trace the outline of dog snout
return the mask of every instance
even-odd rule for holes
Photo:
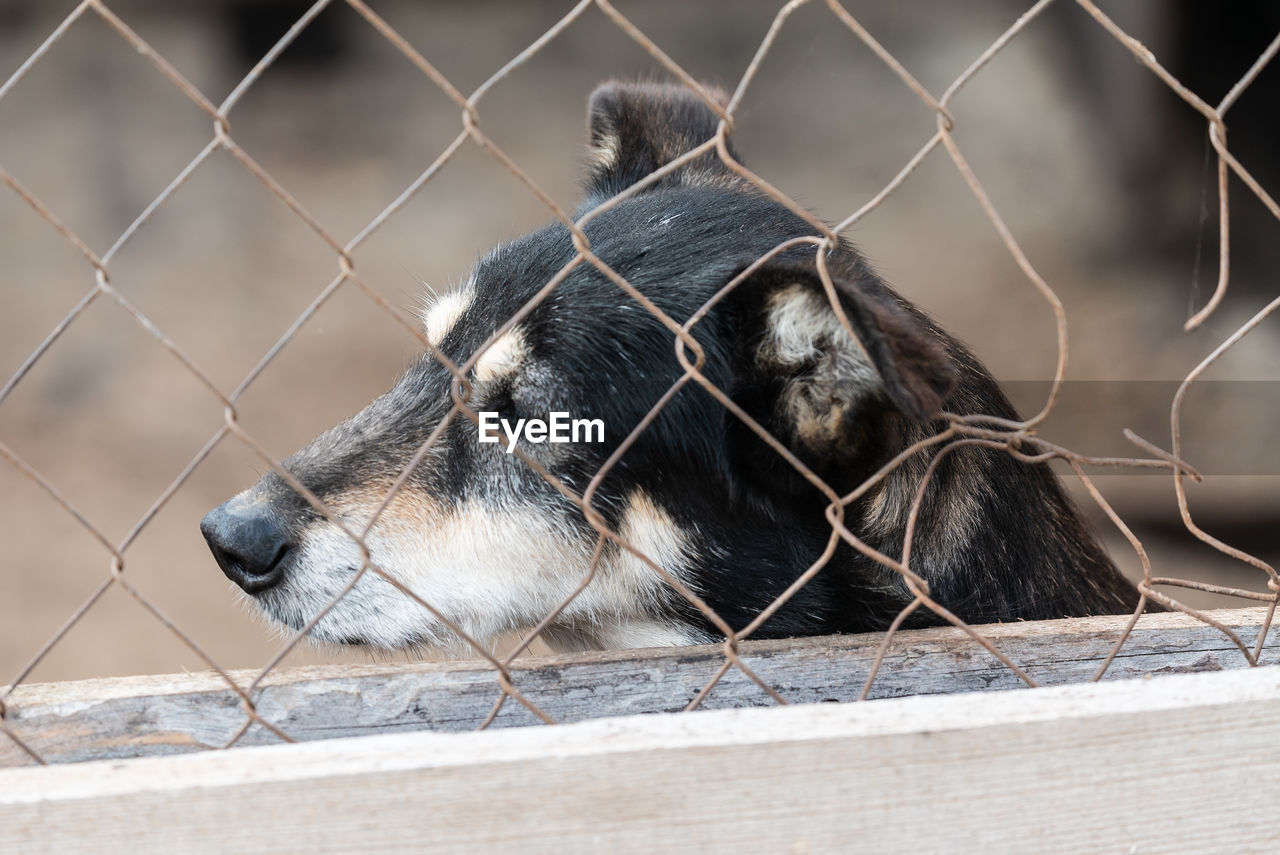
[[[286,526],[268,506],[256,505],[245,508],[234,507],[234,499],[210,511],[202,520],[201,530],[219,567],[228,578],[248,594],[256,594],[276,586],[283,580],[285,559],[292,547]]]

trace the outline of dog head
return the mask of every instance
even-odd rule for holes
[[[853,485],[890,453],[887,424],[926,423],[940,410],[954,383],[955,368],[945,340],[927,320],[883,285],[854,251],[844,245],[825,256],[830,292],[816,266],[814,245],[800,243],[741,275],[778,245],[814,229],[742,178],[712,151],[691,160],[593,217],[584,228],[593,254],[644,297],[641,302],[577,252],[568,229],[555,224],[490,251],[458,289],[441,297],[424,312],[425,335],[455,366],[471,363],[460,389],[479,422],[454,407],[451,372],[432,353],[424,353],[391,390],[284,461],[290,480],[273,473],[207,515],[201,528],[222,570],[273,620],[299,629],[349,587],[311,631],[318,640],[392,647],[455,644],[449,622],[478,639],[536,624],[575,591],[591,569],[599,532],[542,470],[579,497],[611,455],[664,396],[671,396],[597,486],[591,506],[631,550],[606,541],[592,580],[561,612],[548,634],[560,646],[633,646],[692,642],[707,637],[711,627],[655,568],[705,598],[732,623],[748,621],[821,552],[827,536],[818,492],[681,367],[674,331],[736,280],[689,330],[698,347],[685,349],[705,379],[822,476]],[[697,95],[674,86],[608,84],[593,94],[589,107],[590,162],[582,214],[716,135],[720,118]],[[797,599],[775,618],[786,631],[818,630],[825,606],[816,596]],[[294,479],[323,504],[324,513],[290,485]]]

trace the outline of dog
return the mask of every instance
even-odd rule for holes
[[[284,469],[325,505],[322,514],[276,471],[208,514],[200,527],[221,570],[273,621],[300,630],[346,588],[365,561],[361,548],[342,528],[361,532],[432,431],[440,432],[364,538],[370,562],[386,575],[366,571],[309,631],[314,640],[385,648],[458,646],[451,624],[478,640],[533,627],[553,612],[588,577],[599,536],[582,511],[520,455],[580,495],[620,443],[683,374],[670,328],[593,264],[582,262],[476,360],[467,378],[469,404],[481,418],[450,417],[452,374],[427,351],[391,390],[284,461]],[[942,413],[1019,418],[995,380],[968,350],[880,280],[854,247],[842,243],[824,258],[845,324],[826,292],[812,244],[791,247],[748,270],[782,242],[813,234],[814,228],[708,152],[673,169],[589,220],[584,229],[592,252],[676,323],[683,324],[735,278],[741,280],[691,327],[703,376],[842,497],[908,447],[947,428]],[[543,639],[558,650],[685,645],[710,641],[748,625],[818,559],[831,539],[830,498],[698,383],[687,383],[671,398],[598,484],[590,507],[634,552],[607,540],[590,583],[544,628]],[[915,522],[909,565],[935,601],[969,623],[1121,613],[1135,609],[1139,594],[1115,569],[1045,463],[1027,463],[997,448],[955,447],[937,461]],[[579,217],[715,135],[720,118],[686,87],[613,82],[594,91],[587,110],[591,153]],[[570,229],[556,223],[490,251],[460,288],[438,299],[424,314],[425,338],[457,365],[463,364],[577,254]],[[916,597],[901,573],[841,541],[826,564],[753,632],[758,638],[883,630]],[[842,523],[867,545],[898,561],[913,502],[937,446],[910,457],[846,508]],[[677,589],[693,592],[724,621],[717,625]],[[931,609],[914,611],[907,626],[940,622]]]

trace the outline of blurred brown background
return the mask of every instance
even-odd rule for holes
[[[1165,447],[1173,382],[1276,294],[1280,226],[1233,180],[1233,286],[1223,307],[1196,333],[1181,332],[1190,309],[1205,302],[1217,275],[1216,197],[1203,123],[1076,6],[1062,1],[1012,42],[955,97],[956,139],[1014,234],[1068,309],[1072,340],[1069,397],[1041,432],[1086,453],[1136,454],[1119,435],[1126,425]],[[342,242],[357,233],[434,159],[461,128],[458,109],[357,14],[335,1],[231,111],[231,135]],[[40,472],[114,542],[123,538],[222,423],[221,405],[116,304],[98,299],[0,404],[0,440]],[[121,250],[111,264],[111,282],[227,392],[234,388],[337,272],[333,252],[226,152],[217,152]],[[0,164],[101,254],[212,138],[212,121],[92,12],[78,21],[0,102]],[[755,171],[830,221],[844,218],[882,188],[935,130],[934,115],[818,0],[794,13],[742,105],[734,141]],[[1030,412],[1054,372],[1054,323],[1049,307],[1020,272],[942,149],[851,234],[888,280],[970,344]],[[1273,318],[1214,367],[1188,398],[1186,452],[1210,477],[1190,490],[1193,512],[1208,529],[1274,563],[1280,556],[1280,453],[1273,447],[1280,414],[1280,322]],[[354,288],[346,286],[291,341],[240,401],[242,424],[280,458],[385,389],[417,350],[417,342]],[[390,302],[412,309],[422,279],[443,291],[493,244],[545,223],[550,213],[498,163],[471,143],[354,255],[357,271]],[[265,467],[232,436],[216,449],[126,551],[127,577],[225,668],[262,666],[281,640],[244,610],[209,556],[196,526],[204,511],[253,482]],[[574,205],[587,93],[605,77],[665,76],[659,65],[595,8],[482,99],[481,127],[566,209]],[[0,683],[16,673],[106,576],[109,554],[71,517],[16,468],[0,461]],[[288,2],[118,2],[108,5],[216,104],[307,6]],[[0,186],[0,383],[4,383],[94,283],[87,263],[10,189]],[[1206,99],[1216,103],[1280,29],[1269,3],[1205,4],[1129,0],[1102,5]],[[384,0],[370,4],[464,92],[470,92],[569,11],[570,2]],[[844,5],[936,95],[1027,8],[1028,3],[848,2]],[[697,78],[733,87],[782,4],[776,0],[620,0],[616,6]],[[32,681],[205,668],[199,658],[119,589],[112,589],[31,675]],[[1229,561],[1181,531],[1169,477],[1102,473],[1096,481],[1144,540],[1160,572],[1264,589],[1262,574]],[[1229,143],[1275,195],[1279,69],[1271,67],[1231,111]],[[9,78],[73,7],[73,2],[0,0],[0,80]],[[288,661],[365,660],[363,651],[303,650]],[[1136,573],[1133,554],[1094,510],[1119,562]],[[1217,605],[1224,599],[1187,594],[1188,602]]]

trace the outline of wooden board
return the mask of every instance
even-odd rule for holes
[[[293,853],[297,852],[442,853],[826,853],[977,852],[989,853],[1273,853],[1280,849],[1280,823],[1273,807],[1280,777],[1280,669],[1264,668],[1022,691],[892,699],[876,702],[608,719],[563,726],[458,734],[410,733],[190,755],[0,771],[0,853]]]
[[[239,699],[215,674],[145,677],[18,687],[8,703],[9,727],[50,763],[182,753],[222,747],[246,722]],[[453,731],[474,729],[486,717],[499,693],[494,671],[484,663],[460,662],[283,669],[271,675],[255,699],[261,716],[299,741],[418,730]],[[706,646],[522,659],[513,670],[514,684],[557,722],[681,710],[724,662],[721,646]],[[958,629],[905,630],[896,637],[872,691],[872,698],[1016,688],[1023,682]],[[750,667],[792,703],[845,701],[857,698],[882,638],[880,634],[746,643],[741,654]],[[1090,680],[1128,618],[1107,617],[984,626],[981,632],[1043,686]],[[1161,674],[1241,668],[1246,664],[1239,650],[1219,631],[1181,614],[1145,615],[1106,676],[1110,680]],[[772,699],[734,668],[707,698],[707,709],[773,705]],[[1213,612],[1252,644],[1264,614],[1263,608]],[[509,699],[492,726],[506,727],[539,723],[525,707]],[[0,733],[0,766],[25,765],[31,759]],[[246,746],[279,742],[270,731],[255,724],[240,742]],[[1275,659],[1277,652],[1273,632],[1262,659]],[[254,674],[240,671],[232,676],[246,686]]]

